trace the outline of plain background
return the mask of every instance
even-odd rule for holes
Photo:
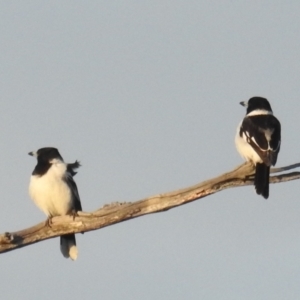
[[[46,219],[28,196],[29,177],[37,161],[26,154],[43,146],[57,146],[66,162],[80,160],[82,165],[76,178],[84,211],[92,211],[114,201],[135,201],[152,195],[186,187],[230,170],[243,162],[235,150],[234,139],[236,128],[246,111],[238,103],[257,95],[267,97],[282,126],[282,146],[277,167],[299,162],[300,146],[299,142],[300,16],[300,1],[178,1],[155,0],[149,1],[1,1],[0,6],[0,115],[1,191],[0,232],[21,230]],[[300,217],[299,181],[271,185],[269,201],[257,196],[252,186],[227,190],[168,212],[146,216],[96,231],[77,236],[79,256],[76,262],[64,259],[59,251],[59,239],[53,239],[0,255],[0,293],[2,299],[228,299],[296,299],[300,297]]]

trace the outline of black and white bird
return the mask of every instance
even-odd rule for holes
[[[64,161],[58,150],[52,147],[45,147],[47,148],[42,148],[35,152],[31,152],[28,154],[37,158],[37,164],[34,169],[30,178],[29,191],[30,196],[34,202],[48,217],[48,223],[51,222],[51,218],[55,216],[70,215],[75,216],[77,212],[82,210],[80,199],[76,184],[72,177],[77,173],[74,170],[80,167],[79,162],[75,161],[75,163],[69,164],[64,163]],[[76,260],[78,253],[74,234],[68,234],[60,237],[60,248],[64,257]]]
[[[245,102],[240,102],[241,105],[247,107],[246,115],[238,127],[235,142],[237,150],[244,159],[251,162],[256,166],[254,183],[257,194],[261,195],[266,199],[269,197],[269,181],[270,167],[276,164],[278,154],[280,149],[281,139],[281,125],[277,118],[273,114],[270,104],[266,98],[258,97],[253,97]]]

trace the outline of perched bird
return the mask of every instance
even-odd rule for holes
[[[281,126],[279,121],[273,114],[270,104],[266,98],[258,97],[253,97],[245,102],[240,102],[241,105],[247,107],[246,115],[238,127],[235,142],[237,150],[244,159],[251,162],[255,165],[255,178],[254,183],[257,194],[261,195],[266,199],[269,197],[269,182],[270,166],[276,164],[278,154],[280,149],[281,139]]]
[[[66,164],[56,148],[47,147],[39,149],[37,152],[31,152],[28,154],[37,158],[37,164],[34,169],[30,178],[29,191],[30,196],[34,202],[48,217],[47,222],[50,226],[51,222],[51,218],[55,216],[70,215],[75,216],[77,212],[82,210],[81,204],[76,184],[72,177],[77,173],[73,170],[80,167],[78,160],[71,164]],[[64,257],[76,260],[78,253],[74,234],[68,234],[60,237],[60,248]]]

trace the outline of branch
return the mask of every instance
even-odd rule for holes
[[[112,203],[92,213],[78,212],[78,216],[73,221],[73,217],[67,216],[53,217],[51,227],[45,225],[45,221],[29,228],[16,232],[0,234],[0,253],[6,252],[48,239],[71,233],[77,233],[95,230],[131,219],[149,214],[165,211],[205,197],[228,188],[230,188],[253,185],[254,175],[254,169],[253,165],[249,163],[245,163],[230,172],[226,173],[214,178],[200,183],[190,187],[167,193],[157,195],[138,201],[130,203]],[[279,183],[299,179],[300,177],[300,172],[291,172],[270,177],[270,183]],[[300,163],[284,167],[271,169],[271,173],[278,173],[299,167]]]

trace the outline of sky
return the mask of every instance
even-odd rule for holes
[[[80,161],[82,166],[75,178],[84,211],[90,212],[112,202],[136,201],[146,197],[190,186],[231,170],[243,162],[235,149],[234,138],[237,126],[245,114],[245,109],[238,103],[254,96],[263,96],[269,99],[275,114],[282,124],[282,145],[276,166],[300,162],[299,156],[300,64],[300,1],[194,1],[190,0],[114,1],[1,1],[0,6],[0,86],[1,104],[0,115],[1,187],[0,232],[21,230],[42,222],[46,218],[28,196],[29,179],[36,162],[27,152],[47,146],[57,147],[66,162]],[[59,248],[59,238],[52,239],[0,255],[0,293],[3,299],[141,299],[145,300],[210,299],[297,299],[300,295],[300,220],[299,181],[270,185],[270,196],[267,201],[255,194],[253,186],[230,189],[166,212],[146,216],[76,236],[79,253],[76,263],[62,257]]]

